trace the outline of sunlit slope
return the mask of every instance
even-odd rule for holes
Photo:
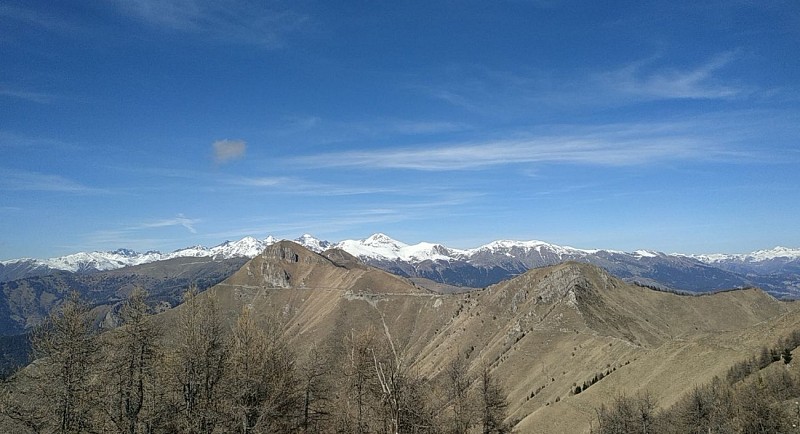
[[[288,241],[271,246],[207,294],[216,296],[225,317],[231,320],[246,305],[262,319],[279,319],[292,346],[301,354],[313,344],[337,354],[352,334],[371,329],[379,339],[394,346],[409,367],[422,376],[435,378],[456,354],[467,355],[471,370],[487,363],[504,384],[509,400],[509,419],[516,422],[521,432],[579,432],[587,430],[595,407],[617,394],[650,390],[662,405],[669,405],[694,386],[724,373],[731,365],[800,326],[800,319],[793,304],[778,301],[756,288],[701,296],[683,296],[626,284],[592,265],[571,262],[534,270],[481,291],[446,296],[423,289],[408,280],[365,265],[343,251],[332,250],[320,255]],[[605,377],[578,395],[571,395],[576,386],[593,380],[600,372]],[[162,315],[164,322],[173,322],[178,311]]]

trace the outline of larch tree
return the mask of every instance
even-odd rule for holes
[[[280,326],[269,321],[264,328],[257,325],[249,310],[246,306],[239,316],[232,332],[227,371],[224,383],[224,399],[229,422],[227,431],[245,434],[256,432],[286,432],[296,430],[298,417],[299,402],[294,355],[289,351],[280,334]]]
[[[448,425],[448,432],[455,434],[466,434],[476,421],[475,413],[476,407],[474,397],[470,390],[474,379],[469,375],[466,360],[459,355],[457,355],[448,365],[445,371],[446,377],[446,397],[452,412]]]
[[[97,384],[93,380],[93,374],[99,359],[99,344],[93,332],[93,325],[88,306],[80,300],[77,294],[73,293],[58,310],[51,313],[45,322],[34,331],[31,341],[34,356],[38,359],[35,368],[31,374],[35,380],[35,399],[47,415],[47,431],[61,433],[91,432],[94,419],[93,413],[96,407],[93,401],[97,394]]]
[[[111,333],[106,346],[106,368],[102,370],[103,384],[107,388],[104,400],[107,415],[119,431],[131,434],[150,431],[157,414],[154,401],[157,387],[156,372],[162,362],[159,340],[161,336],[161,329],[153,323],[146,301],[147,291],[136,287],[124,304],[120,312],[122,323],[121,327]],[[143,410],[147,420],[142,420]]]
[[[496,377],[492,374],[488,365],[484,364],[482,367],[480,381],[480,398],[481,414],[482,432],[486,434],[505,433],[510,432],[510,429],[504,422],[508,405],[505,394]]]
[[[178,340],[174,355],[173,366],[181,395],[179,402],[181,417],[178,425],[181,431],[202,434],[213,432],[220,418],[220,405],[219,386],[225,372],[228,350],[216,300],[211,293],[205,293],[203,297],[198,296],[196,286],[192,286],[184,295],[184,302],[180,312],[180,322],[177,335]]]

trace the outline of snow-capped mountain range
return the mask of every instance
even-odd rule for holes
[[[408,262],[422,262],[428,260],[464,260],[481,254],[488,255],[513,257],[512,251],[532,252],[545,252],[567,259],[605,252],[612,254],[626,254],[622,251],[597,249],[580,249],[552,244],[535,240],[528,241],[498,240],[476,248],[467,250],[449,248],[442,245],[425,242],[411,245],[395,240],[384,234],[378,233],[361,240],[345,240],[337,243],[321,240],[306,233],[294,241],[316,252],[321,252],[330,248],[339,248],[363,260],[398,260]],[[26,258],[0,261],[3,266],[23,262],[71,272],[92,271],[103,271],[181,257],[211,257],[225,259],[236,257],[254,257],[279,239],[269,236],[261,240],[248,236],[236,241],[228,241],[213,247],[193,246],[166,253],[151,251],[140,253],[127,249],[120,249],[110,252],[82,252],[49,259],[38,259]],[[722,254],[700,255],[666,254],[644,250],[637,250],[627,254],[633,257],[653,257],[664,256],[689,257],[710,264],[725,262],[761,262],[779,258],[793,260],[800,258],[800,249],[778,247],[768,250],[761,250],[746,254]]]
[[[467,260],[476,256],[484,255],[514,257],[514,252],[533,252],[546,253],[564,260],[574,259],[603,252],[641,258],[667,256],[691,258],[709,264],[733,262],[746,263],[755,263],[779,259],[792,261],[800,259],[800,249],[780,247],[743,254],[724,254],[690,255],[675,253],[669,255],[659,252],[640,250],[628,253],[614,250],[598,249],[581,249],[534,240],[529,241],[499,240],[471,249],[456,249],[437,244],[426,242],[410,245],[394,239],[382,233],[377,233],[367,238],[359,240],[345,240],[335,243],[319,239],[306,233],[294,241],[315,252],[320,252],[332,248],[341,249],[363,260],[398,261],[417,263],[429,260]],[[25,258],[0,261],[0,264],[7,266],[20,263],[73,272],[103,271],[181,257],[210,257],[222,259],[237,257],[255,257],[268,246],[281,240],[272,236],[260,239],[248,236],[236,241],[226,241],[210,248],[198,245],[164,253],[153,251],[141,253],[124,248],[109,252],[81,252],[64,256],[46,259]]]
[[[421,277],[459,286],[483,287],[533,268],[570,260],[593,263],[620,277],[651,285],[688,290],[710,290],[753,285],[761,286],[777,294],[800,292],[800,250],[781,247],[744,254],[683,255],[641,250],[631,252],[597,249],[581,249],[534,240],[529,241],[499,240],[471,249],[456,249],[428,242],[410,245],[378,233],[364,239],[333,243],[305,234],[294,241],[316,252],[338,247],[367,263],[407,277]],[[140,253],[124,249],[108,252],[82,252],[50,259],[19,259],[0,262],[0,279],[9,280],[51,273],[54,269],[84,274],[182,257],[209,257],[217,259],[240,257],[253,258],[279,239],[270,236],[263,239],[248,237],[235,241],[227,241],[214,247],[194,246],[167,253],[152,251]],[[787,281],[786,274],[795,276]]]

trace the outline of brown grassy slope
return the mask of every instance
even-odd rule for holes
[[[273,245],[224,282],[208,291],[218,299],[224,315],[232,319],[246,304],[261,316],[278,318],[285,326],[285,336],[300,354],[313,343],[340,350],[350,332],[372,328],[383,340],[390,340],[417,373],[435,378],[457,352],[466,355],[475,373],[483,362],[490,365],[508,392],[510,421],[518,421],[519,432],[586,432],[595,407],[617,394],[649,389],[665,406],[675,402],[683,393],[717,375],[723,375],[729,366],[800,325],[794,306],[780,302],[759,290],[743,290],[698,297],[676,295],[629,285],[588,264],[568,263],[535,270],[481,291],[448,295],[429,292],[402,278],[364,265],[345,253],[332,250],[320,256],[288,241]],[[579,395],[571,396],[569,391],[607,370],[611,374]]]

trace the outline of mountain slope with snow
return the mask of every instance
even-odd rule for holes
[[[752,274],[766,276],[778,273],[783,274],[789,273],[796,274],[800,274],[800,249],[778,246],[772,249],[760,250],[743,254],[724,254],[692,255],[691,257],[695,258],[705,263],[727,270],[745,274]]]

